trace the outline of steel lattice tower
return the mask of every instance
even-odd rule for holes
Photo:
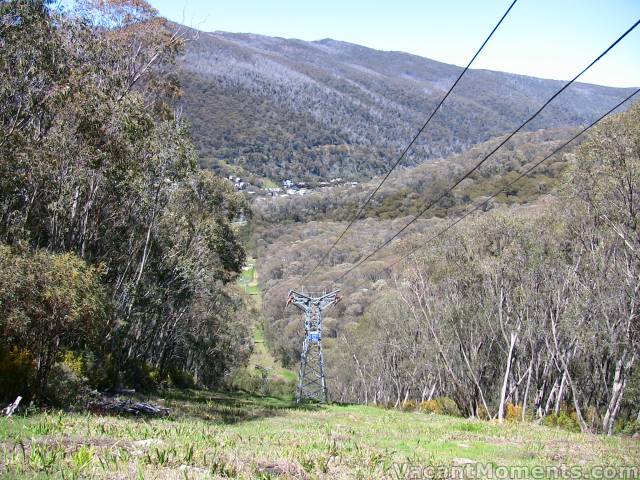
[[[324,372],[324,363],[322,347],[322,311],[340,300],[339,290],[318,297],[314,297],[291,290],[286,304],[292,303],[304,313],[304,322],[305,336],[303,342],[299,375],[296,397],[297,404],[304,399],[314,399],[321,402],[326,403],[328,398]]]

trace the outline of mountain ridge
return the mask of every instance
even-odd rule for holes
[[[286,178],[314,179],[338,176],[354,179],[365,179],[384,172],[410,140],[463,68],[403,52],[382,51],[333,39],[311,41],[226,32],[201,32],[188,45],[179,65],[179,75],[184,88],[183,100],[186,113],[193,125],[193,132],[203,165],[220,171],[225,165],[277,181]],[[404,165],[414,165],[460,152],[474,145],[510,131],[530,115],[566,82],[482,69],[470,69],[405,160]],[[573,127],[590,122],[632,90],[576,82],[524,130],[532,131],[544,128]]]

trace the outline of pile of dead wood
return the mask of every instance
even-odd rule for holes
[[[169,415],[170,409],[146,402],[137,402],[130,399],[123,400],[118,398],[102,397],[89,405],[89,409],[94,413],[107,414],[123,414],[141,416],[164,416]]]

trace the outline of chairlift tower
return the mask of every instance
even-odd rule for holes
[[[296,394],[296,404],[305,399],[313,399],[325,404],[328,400],[324,371],[324,363],[322,347],[322,311],[340,301],[339,290],[320,296],[315,297],[304,293],[300,293],[292,290],[289,294],[287,305],[291,303],[301,310],[304,314],[304,326],[305,334],[302,349],[298,383]]]

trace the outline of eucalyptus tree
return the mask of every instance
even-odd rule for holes
[[[0,242],[13,246],[21,245],[53,252],[72,252],[86,262],[100,267],[110,303],[100,350],[118,372],[143,363],[156,367],[162,377],[172,368],[198,369],[199,377],[215,384],[246,356],[248,331],[240,326],[244,307],[230,287],[245,259],[239,235],[232,223],[239,214],[248,215],[248,206],[227,182],[199,170],[188,127],[176,107],[180,92],[171,67],[186,40],[182,32],[162,18],[145,1],[73,2],[73,8],[62,13],[41,1],[14,0],[0,3]],[[216,367],[206,372],[207,356],[216,357]]]

